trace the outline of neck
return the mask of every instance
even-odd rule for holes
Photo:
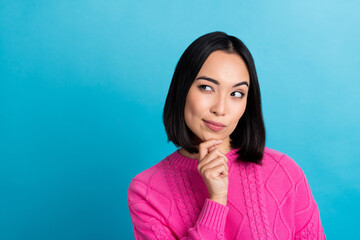
[[[186,149],[181,148],[179,151],[180,154],[186,157],[194,159],[198,159],[199,158],[199,154],[197,153],[192,153],[194,154],[187,152],[189,151],[184,150]]]
[[[199,154],[197,153],[190,153],[183,148],[182,147],[179,151],[180,154],[186,157],[194,159],[198,159],[199,158]],[[228,144],[222,143],[224,144],[222,144],[215,146],[218,150],[219,150],[224,154],[226,154],[232,149],[230,145]]]

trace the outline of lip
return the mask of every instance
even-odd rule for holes
[[[223,130],[222,129],[226,126],[221,123],[216,122],[212,121],[203,120],[206,126],[212,130],[217,131]]]
[[[213,125],[221,127],[225,127],[225,125],[221,123],[213,121],[207,120],[202,120]]]

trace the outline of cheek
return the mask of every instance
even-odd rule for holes
[[[246,103],[242,105],[239,109],[238,114],[237,112],[235,119],[237,120],[235,121],[237,125],[237,123],[241,118],[243,115],[246,109]]]
[[[191,115],[191,117],[202,117],[208,108],[209,103],[208,99],[202,97],[198,95],[197,96],[193,95],[189,95],[187,99],[187,101],[185,107],[186,114]]]
[[[246,109],[246,103],[241,109],[240,113],[239,114],[239,118],[241,118],[244,113]]]

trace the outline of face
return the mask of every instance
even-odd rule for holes
[[[250,77],[245,63],[239,55],[232,53],[227,53],[223,51],[213,51],[204,63],[189,90],[186,100],[184,112],[185,120],[188,127],[201,142],[213,139],[223,139],[222,148],[230,146],[230,135],[236,127],[239,120],[242,116],[246,108],[248,91],[250,84]]]

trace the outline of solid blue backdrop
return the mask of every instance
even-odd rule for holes
[[[176,149],[167,139],[162,122],[162,110],[175,66],[186,47],[200,35],[219,30],[238,37],[247,45],[254,57],[260,83],[267,136],[266,146],[288,154],[303,168],[319,208],[322,222],[328,239],[354,239],[360,237],[357,225],[360,207],[359,140],[360,131],[359,94],[360,57],[359,2],[355,1],[177,1],[26,1],[0,1],[0,239],[8,240],[73,239],[133,239],[133,230],[126,199],[128,185],[135,175],[155,164]]]

